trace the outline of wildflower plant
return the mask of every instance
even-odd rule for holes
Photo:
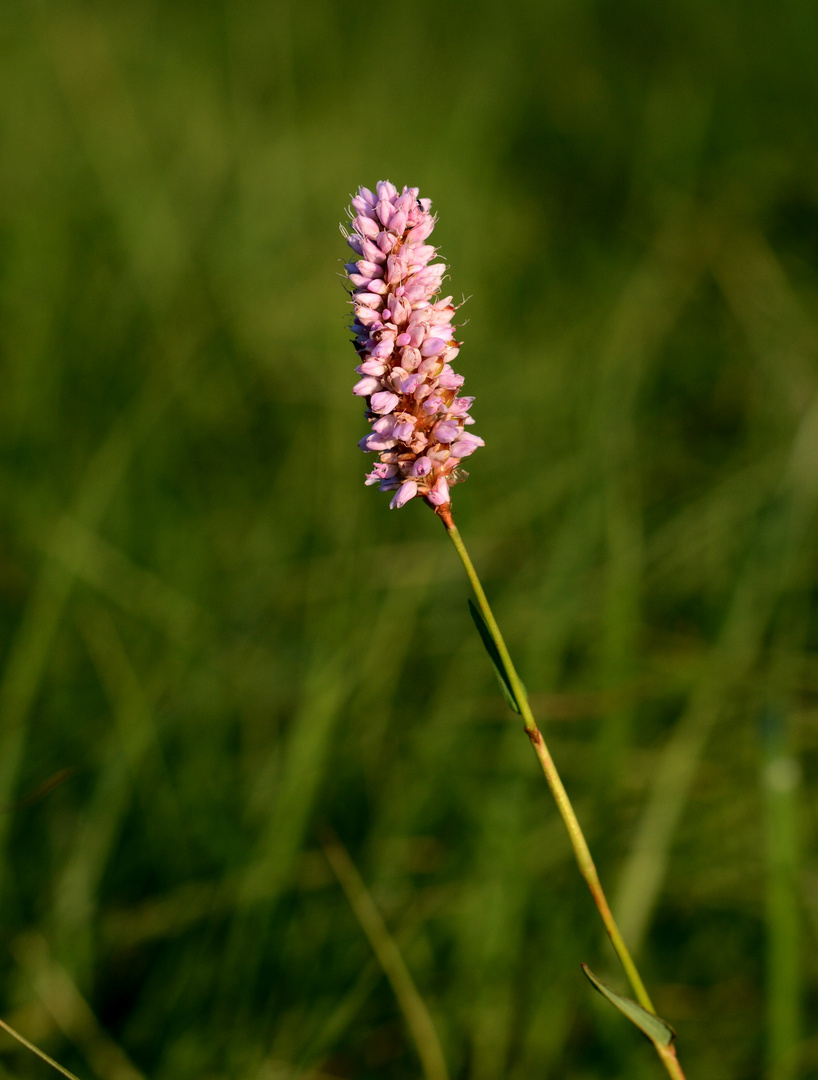
[[[352,234],[346,240],[358,258],[345,267],[352,287],[354,345],[361,361],[355,371],[361,376],[352,393],[365,399],[371,431],[359,444],[364,451],[378,454],[378,460],[365,482],[379,485],[381,491],[394,491],[390,506],[397,509],[419,495],[435,508],[450,503],[450,486],[466,478],[459,462],[484,444],[482,439],[464,429],[475,421],[468,415],[474,398],[458,395],[465,380],[450,367],[460,350],[452,320],[455,313],[451,295],[437,300],[447,267],[443,262],[433,262],[438,250],[427,242],[436,223],[428,199],[418,199],[418,188],[404,188],[400,195],[394,185],[386,181],[377,184],[376,194],[363,186],[352,200]]]
[[[451,514],[451,488],[467,477],[460,463],[485,443],[466,429],[473,423],[470,413],[473,398],[459,395],[465,379],[451,367],[460,350],[452,320],[456,310],[451,296],[438,298],[447,266],[437,259],[437,249],[428,242],[436,222],[429,199],[418,197],[419,189],[405,186],[400,193],[390,181],[381,181],[374,192],[362,186],[350,202],[351,231],[341,229],[355,257],[344,267],[351,287],[353,343],[359,359],[353,394],[364,399],[371,430],[358,445],[378,458],[365,480],[392,494],[390,508],[400,508],[419,496],[441,519],[467,573],[478,604],[468,604],[509,704],[521,717],[569,835],[576,860],[637,1000],[627,999],[604,984],[583,963],[582,968],[592,985],[649,1037],[670,1077],[685,1080],[675,1051],[673,1029],[659,1017],[613,917],[582,829],[548,750],[479,579]]]

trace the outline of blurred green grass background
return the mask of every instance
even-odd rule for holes
[[[818,467],[818,8],[808,4],[530,0],[356,7],[327,0],[212,3],[7,0],[0,43],[0,448],[0,897],[0,1015],[84,1078],[165,1080],[418,1077],[422,1070],[404,1015],[320,846],[326,829],[341,838],[392,933],[435,1025],[451,1078],[655,1078],[661,1070],[648,1045],[583,982],[580,960],[624,990],[528,743],[501,698],[466,609],[467,584],[438,522],[419,504],[390,514],[385,497],[366,488],[341,268],[347,253],[336,227],[351,192],[385,177],[432,197],[452,292],[466,297],[460,363],[485,445],[453,505],[659,1011],[676,1027],[688,1080],[818,1077],[818,864],[815,853],[818,714],[815,529]],[[48,1068],[3,1036],[0,1076],[46,1077]]]

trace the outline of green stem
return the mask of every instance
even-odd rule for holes
[[[514,666],[479,579],[458,530],[453,522],[449,506],[436,508],[468,576],[481,612],[501,658],[523,718],[525,731],[531,741],[568,833],[579,869],[588,886],[614,948],[624,968],[637,1000],[646,1009],[655,1015],[656,1011],[612,914],[600,882],[594,862],[575,812],[530,708],[525,690]],[[672,1046],[664,1048],[654,1044],[669,1074],[676,1080],[685,1080]]]

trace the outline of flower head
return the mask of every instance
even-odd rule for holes
[[[394,493],[390,506],[396,509],[418,495],[437,508],[450,502],[449,488],[467,476],[459,467],[460,460],[485,443],[463,429],[474,422],[468,414],[474,398],[457,396],[464,380],[450,367],[461,346],[454,338],[452,296],[437,299],[446,269],[444,262],[434,263],[437,249],[426,243],[435,225],[430,199],[418,199],[418,189],[405,187],[401,193],[389,181],[381,181],[374,192],[361,186],[351,204],[352,234],[344,234],[356,258],[344,267],[352,287],[354,345],[360,360],[354,394],[366,399],[366,415],[373,429],[359,444],[364,451],[378,454],[378,460],[365,482]]]

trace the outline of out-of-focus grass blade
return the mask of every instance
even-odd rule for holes
[[[517,701],[504,665],[485,620],[476,605],[469,598],[468,603],[471,615],[480,635],[486,650],[494,666],[503,695],[514,712],[521,715],[521,710]]]
[[[75,1075],[57,1062],[24,1037],[4,1021],[0,1019],[0,1027],[4,1030],[12,1037],[48,1064],[54,1069],[71,1080],[79,1080]]]
[[[381,967],[393,990],[415,1044],[426,1080],[448,1080],[449,1076],[442,1048],[429,1011],[414,982],[406,963],[345,847],[335,835],[327,831],[322,841],[324,852],[330,865],[346,895],[352,909],[369,941]]]
[[[794,1080],[800,1074],[799,1049],[803,1019],[802,958],[806,951],[803,943],[798,884],[801,861],[798,812],[801,784],[799,762],[787,747],[787,715],[782,706],[770,705],[761,714],[760,730],[763,758],[762,780],[764,799],[765,855],[767,882],[766,890],[767,956],[767,1051],[769,1074],[775,1080]]]
[[[615,992],[597,977],[586,965],[582,964],[582,970],[595,989],[610,1002],[653,1042],[662,1047],[670,1046],[675,1039],[676,1033],[672,1027],[659,1017],[649,1012],[636,1002]]]

